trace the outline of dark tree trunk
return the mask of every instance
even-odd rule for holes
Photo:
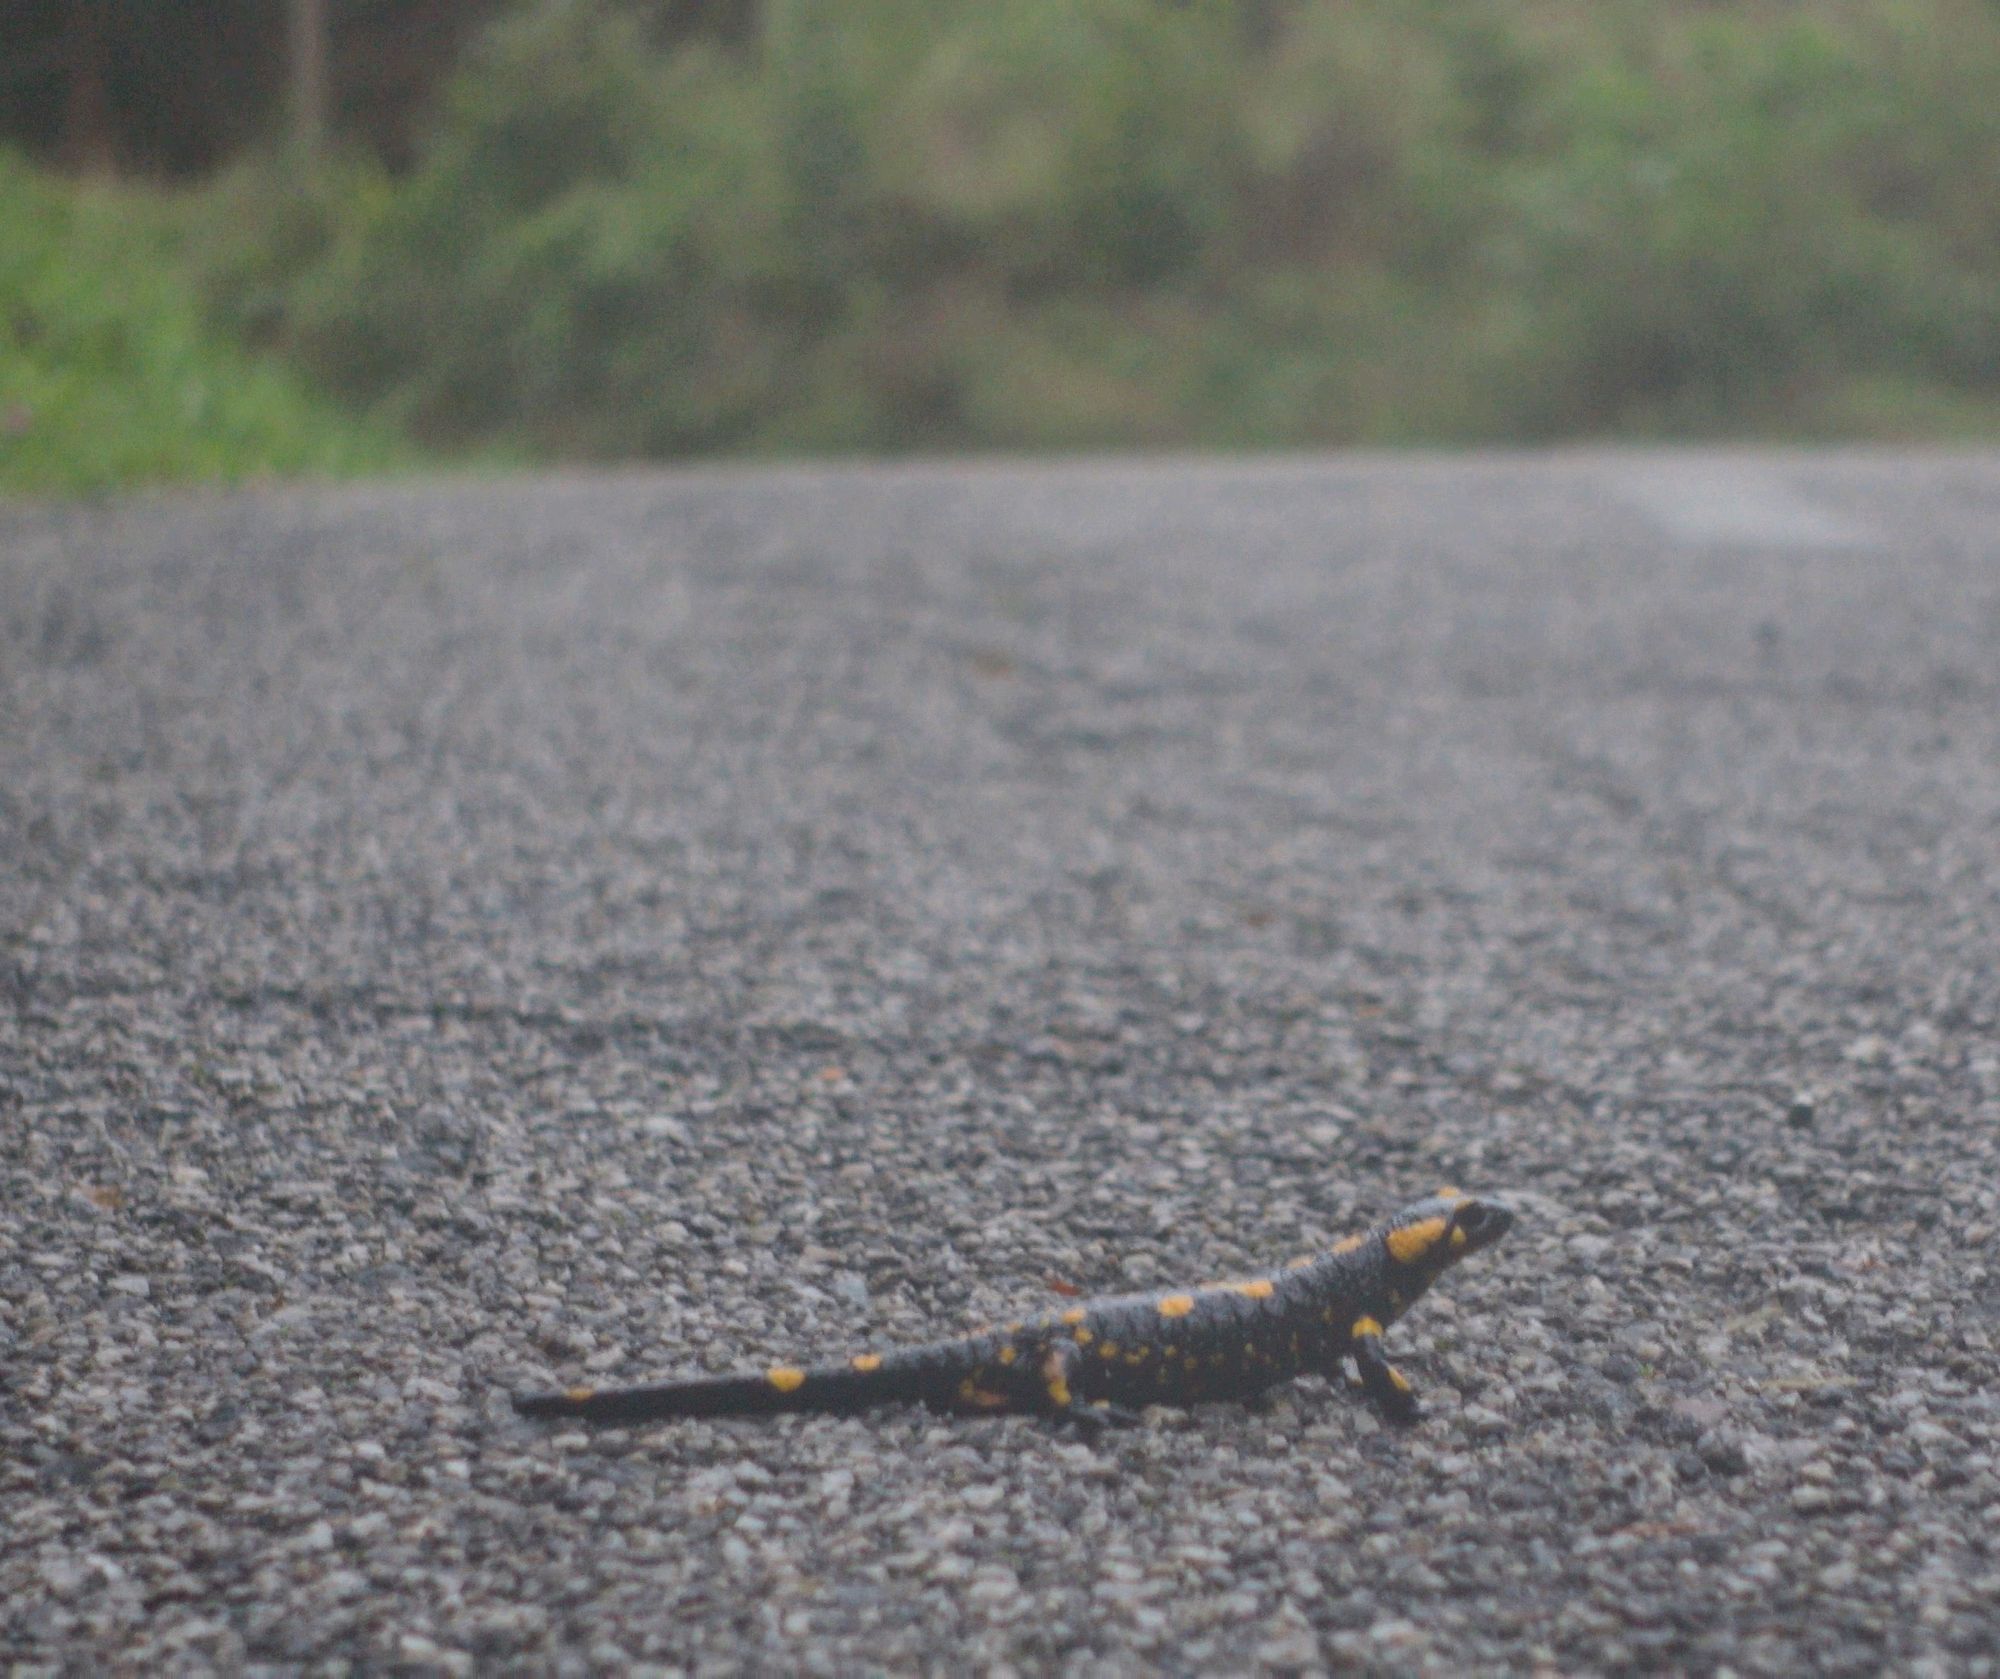
[[[109,174],[118,167],[117,131],[110,94],[108,53],[102,0],[73,0],[67,30],[67,86],[64,105],[62,151],[66,165],[77,173]]]
[[[325,149],[329,123],[329,57],[325,0],[289,0],[293,135],[298,148],[306,158],[317,158]]]

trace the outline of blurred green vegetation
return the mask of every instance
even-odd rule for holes
[[[76,493],[153,479],[236,479],[262,474],[335,473],[382,469],[408,454],[388,428],[341,414],[328,400],[311,397],[299,376],[256,360],[203,320],[197,293],[180,269],[178,214],[145,193],[58,185],[0,152],[0,492]]]
[[[506,14],[474,42],[407,173],[341,160],[305,178],[293,159],[245,163],[176,205],[184,272],[233,339],[286,359],[355,412],[437,449],[494,445],[548,455],[626,457],[716,452],[1527,441],[1588,436],[1927,438],[2000,434],[2000,6],[1985,0],[1526,1],[1505,8],[1434,0],[1090,0],[767,0],[757,40],[741,50],[662,42],[645,17],[607,0],[547,0]]]

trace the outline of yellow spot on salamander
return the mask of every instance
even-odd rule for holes
[[[1048,1399],[1056,1408],[1067,1408],[1072,1404],[1073,1396],[1067,1380],[1068,1369],[1064,1353],[1058,1348],[1052,1347],[1043,1354],[1040,1369]]]
[[[1101,1344],[1099,1348],[1100,1356],[1107,1360],[1113,1359],[1117,1356],[1118,1350],[1116,1343],[1107,1341]]]
[[[1127,1352],[1124,1356],[1125,1362],[1132,1365],[1144,1364],[1151,1355],[1149,1348],[1142,1346]]]
[[[859,1373],[872,1373],[881,1367],[882,1360],[880,1355],[869,1353],[854,1356],[850,1361],[852,1368]]]
[[[563,1397],[571,1403],[581,1404],[588,1402],[594,1397],[595,1391],[591,1386],[576,1386],[566,1390]]]
[[[1158,1303],[1157,1310],[1161,1316],[1169,1318],[1178,1318],[1187,1316],[1194,1308],[1194,1298],[1187,1294],[1174,1294],[1162,1298]]]
[[[1411,1392],[1411,1385],[1407,1378],[1397,1369],[1393,1366],[1388,1366],[1387,1371],[1388,1379],[1397,1390],[1406,1393]]]
[[[958,1395],[963,1402],[989,1409],[1005,1406],[1009,1401],[1005,1394],[981,1388],[974,1378],[968,1377],[959,1384]]]
[[[1461,1250],[1467,1246],[1468,1240],[1466,1231],[1461,1227],[1454,1227],[1451,1232],[1450,1245],[1454,1251]]]
[[[1275,1284],[1269,1278],[1260,1278],[1244,1281],[1231,1283],[1224,1286],[1237,1293],[1253,1300],[1265,1300],[1271,1298],[1275,1291]]]
[[[1436,1199],[1452,1202],[1468,1199],[1464,1191],[1454,1187],[1446,1186],[1439,1188],[1436,1192]]]
[[[1387,1237],[1387,1244],[1392,1257],[1399,1263],[1411,1263],[1421,1258],[1444,1236],[1447,1222],[1443,1216],[1436,1216],[1390,1232]]]
[[[1288,1260],[1286,1269],[1296,1270],[1310,1267],[1315,1262],[1309,1255]]]
[[[1363,1316],[1355,1319],[1350,1332],[1353,1338],[1380,1338],[1383,1333],[1383,1327],[1380,1322],[1371,1316]]]
[[[1073,1339],[1078,1346],[1089,1346],[1094,1338],[1092,1330],[1080,1326],[1073,1333]]]
[[[806,1380],[806,1373],[797,1367],[785,1366],[775,1366],[766,1371],[766,1381],[780,1393],[790,1393],[798,1389]]]
[[[1066,1325],[1075,1325],[1082,1324],[1088,1316],[1087,1309],[1080,1307],[1068,1309],[1061,1314],[1060,1322]]]
[[[998,1361],[1004,1365],[1010,1365],[1015,1362],[1018,1355],[1017,1349],[1013,1345],[1002,1346],[997,1355]]]
[[[1333,1255],[1342,1255],[1356,1251],[1366,1245],[1367,1237],[1363,1234],[1352,1234],[1334,1243],[1330,1251]]]

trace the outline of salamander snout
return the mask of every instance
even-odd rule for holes
[[[1500,1240],[1512,1228],[1516,1216],[1514,1210],[1504,1202],[1489,1198],[1465,1198],[1453,1204],[1451,1245],[1461,1254],[1478,1251]]]

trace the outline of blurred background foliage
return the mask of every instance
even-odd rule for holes
[[[367,472],[393,468],[412,454],[391,427],[340,412],[295,372],[245,351],[204,321],[192,286],[177,273],[185,227],[148,196],[101,185],[87,190],[61,187],[0,152],[0,488],[76,494],[144,481]]]
[[[1443,0],[1089,0],[770,0],[404,5],[398,99],[383,95],[357,39],[397,11],[378,0],[347,13],[331,150],[314,159],[281,145],[282,81],[245,79],[248,137],[227,135],[157,188],[152,250],[221,341],[275,358],[352,416],[433,447],[608,458],[702,453],[1517,441],[1603,436],[1942,437],[2000,432],[2000,6],[1992,0],[1530,1],[1503,7]]]

